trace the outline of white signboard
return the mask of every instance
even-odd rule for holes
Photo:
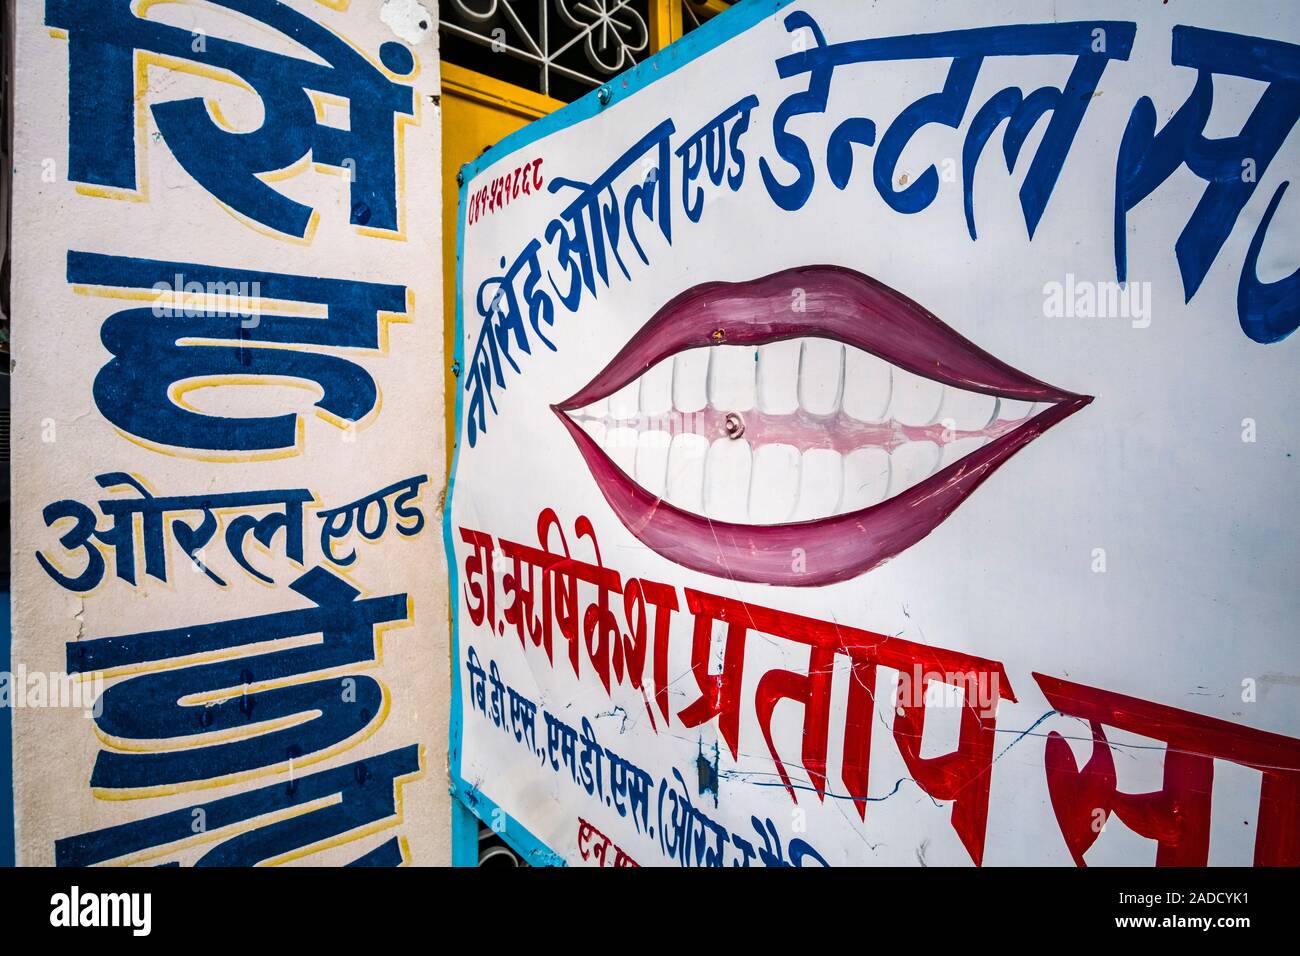
[[[452,763],[458,796],[534,861],[589,865],[1300,864],[1300,701],[1297,697],[1297,450],[1300,198],[1287,185],[1300,169],[1300,11],[1288,3],[801,2],[743,4],[606,88],[507,140],[464,171],[458,313],[459,441],[446,534],[455,608]]]
[[[17,5],[15,205],[14,644],[5,704],[13,707],[17,859],[20,864],[395,864],[447,860],[448,828],[442,765],[446,607],[435,536],[443,468],[440,387],[437,58],[431,36],[392,32],[375,3],[343,0],[24,1]]]

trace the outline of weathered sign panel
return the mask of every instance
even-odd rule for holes
[[[452,768],[459,797],[535,861],[585,865],[1300,864],[1297,542],[1297,198],[1288,183],[1300,169],[1300,19],[1294,4],[992,2],[973,4],[799,2],[746,2],[616,83],[506,141],[464,171],[458,322],[459,442],[445,533],[455,609]]]
[[[448,839],[443,764],[446,610],[436,534],[442,477],[438,248],[437,50],[401,21],[405,42],[380,17],[380,5],[346,0],[50,1],[17,5],[15,205],[14,642],[7,703],[13,706],[18,863],[394,864],[445,861]]]

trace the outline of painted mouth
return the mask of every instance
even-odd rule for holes
[[[552,409],[568,429],[606,501],[632,534],[659,555],[694,570],[745,581],[792,586],[819,586],[864,574],[924,538],[997,469],[1028,443],[1093,400],[1037,381],[986,353],[908,297],[859,272],[816,264],[741,283],[709,282],[688,290],[667,303],[586,387]]]

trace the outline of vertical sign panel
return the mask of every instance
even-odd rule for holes
[[[437,57],[429,30],[350,0],[46,1],[18,5],[16,80],[14,646],[9,700],[14,709],[18,862],[67,865],[111,863],[398,865],[446,858],[446,806],[441,797],[445,604],[437,541],[443,463],[440,386]]]

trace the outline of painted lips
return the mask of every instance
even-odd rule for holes
[[[927,536],[1000,466],[1033,439],[1091,402],[1091,397],[1063,391],[1028,376],[975,346],[911,299],[865,275],[836,266],[814,264],[741,283],[705,282],[667,302],[588,385],[553,409],[568,430],[611,509],[634,536],[660,555],[694,570],[745,581],[792,586],[816,586],[845,580],[869,571]],[[806,465],[801,493],[818,499],[824,515],[808,517],[808,502],[780,511],[773,523],[755,523],[753,509],[741,521],[733,504],[763,496],[768,473],[755,470],[753,487],[726,489],[714,475],[710,507],[687,495],[685,508],[633,478],[624,457],[622,468],[598,440],[608,426],[629,425],[701,442],[712,440],[720,463],[749,456],[749,443],[777,442]],[[650,415],[607,411],[609,398],[671,362],[681,375],[693,350],[709,350],[708,398],[704,407]],[[798,339],[800,407],[774,408],[771,396],[747,403],[744,388],[724,388],[725,376],[713,374],[713,360],[744,347],[761,375],[765,358],[774,366]],[[838,494],[834,489],[834,463],[816,496],[810,491],[812,456],[824,474],[827,458],[843,462]],[[805,361],[809,355],[825,356],[827,347],[837,351],[839,363],[818,368]],[[870,473],[862,483],[861,462],[879,462],[887,478]]]

